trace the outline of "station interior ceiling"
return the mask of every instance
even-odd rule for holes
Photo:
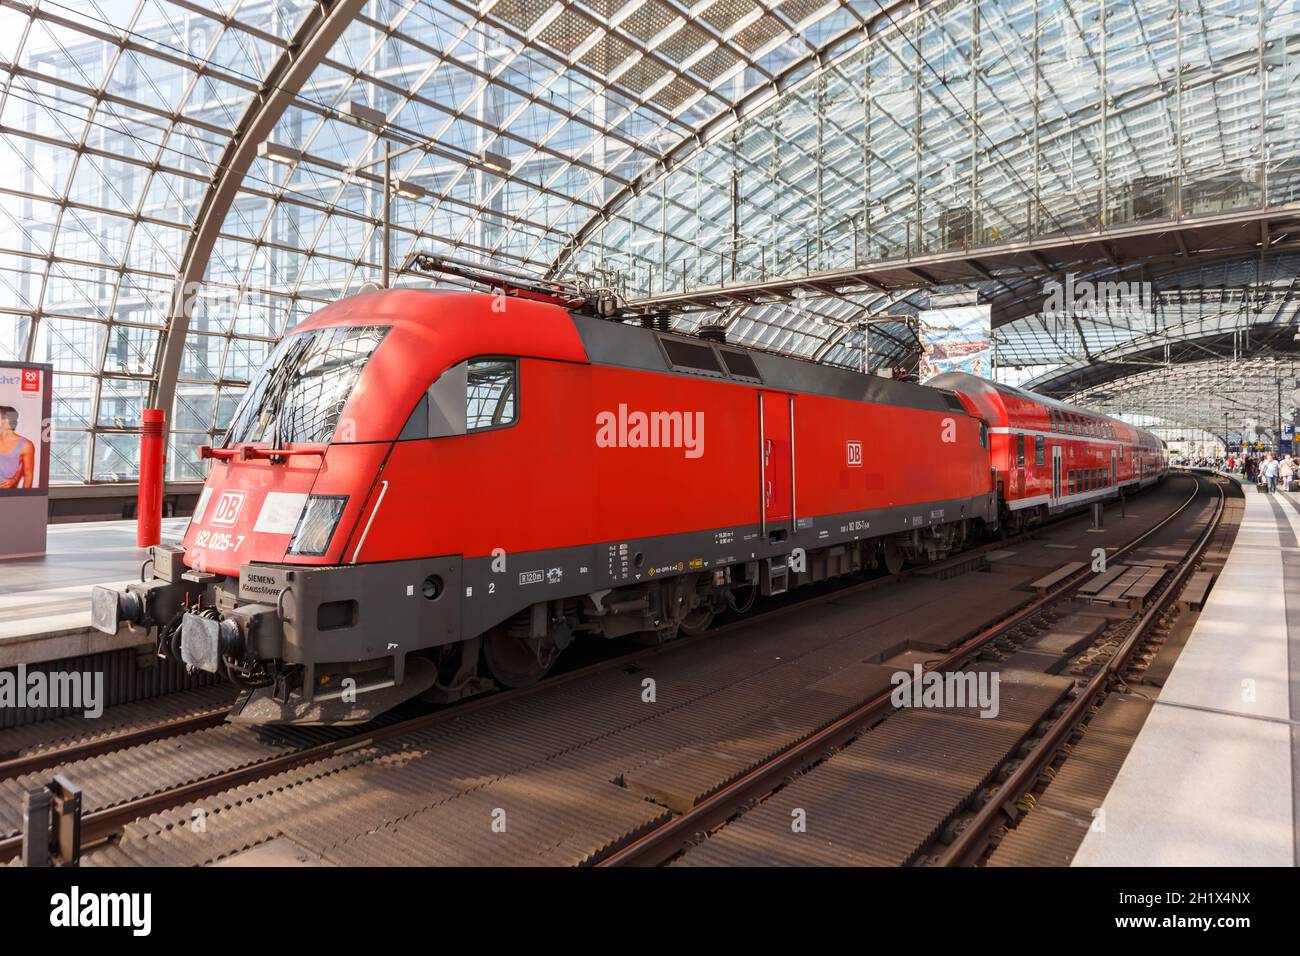
[[[634,308],[672,307],[677,328],[722,323],[730,340],[837,365],[889,371],[916,362],[918,314],[958,294],[991,305],[996,377],[1154,426],[1168,437],[1264,438],[1295,414],[1300,310],[1300,0],[704,0],[5,0],[0,16],[0,357],[55,365],[54,481],[130,480],[138,466],[139,424],[144,407],[170,408],[169,479],[201,478],[196,448],[220,439],[252,375],[284,332],[321,306],[381,276],[383,208],[391,210],[390,268],[418,250],[531,276],[615,286]],[[1053,305],[1050,288],[1117,289],[1115,296]],[[397,273],[394,284],[428,285],[428,277]],[[385,150],[394,152],[390,194],[383,176]]]

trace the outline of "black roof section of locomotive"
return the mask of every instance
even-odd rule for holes
[[[572,319],[592,363],[669,374],[680,374],[761,386],[776,390],[820,395],[923,410],[968,414],[954,392],[890,379],[726,343],[718,343],[690,335],[668,332],[571,313]],[[737,367],[757,370],[757,377],[738,371]],[[748,357],[750,366],[735,356]]]

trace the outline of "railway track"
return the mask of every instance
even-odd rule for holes
[[[1221,484],[1198,478],[1195,489],[1177,510],[1118,550],[1111,560],[1138,549],[1191,508],[1205,487],[1214,485],[1218,503],[1206,529],[1116,651],[1069,704],[1059,710],[1048,727],[992,795],[988,793],[973,818],[946,832],[950,841],[941,851],[936,862],[942,865],[972,864],[984,851],[992,834],[1014,813],[1016,802],[1029,790],[1063,743],[1117,678],[1124,665],[1191,569],[1214,533],[1223,512],[1225,496]],[[798,776],[816,773],[819,765],[854,742],[894,709],[886,691],[799,743],[765,761],[738,780],[626,846],[597,861],[600,866],[661,865],[694,848]],[[1023,624],[1042,623],[1044,611],[1068,599],[1092,573],[1084,568],[1062,586],[1005,620],[990,626],[923,670],[925,674],[951,671],[971,662],[982,650]],[[908,858],[921,857],[925,846],[917,846]]]
[[[234,690],[224,683],[195,688],[186,688],[153,698],[121,704],[109,709],[109,713],[139,711],[151,715],[148,719],[123,718],[125,726],[94,731],[72,717],[59,716],[48,717],[0,732],[0,781],[75,760],[219,725],[231,707],[230,703],[212,704],[213,698],[225,696],[233,700]],[[776,599],[762,599],[772,605],[758,614],[787,606],[826,599],[829,594],[842,590],[878,587],[934,570],[929,567],[908,567],[896,575],[828,581],[819,594],[815,588]],[[1061,521],[1072,521],[1072,516],[1052,520],[1027,531],[970,548],[941,563],[955,565],[979,559],[982,555],[1027,541]],[[708,631],[713,636],[744,620],[756,620],[759,614],[727,620]],[[635,660],[643,651],[625,655],[628,661]],[[689,643],[689,638],[673,642],[673,647]]]
[[[95,773],[90,764],[66,766],[60,759],[75,753],[78,758],[107,757],[97,765],[111,776],[118,774],[126,788],[113,799],[89,805],[83,820],[83,838],[87,846],[117,837],[129,822],[272,778],[315,764],[348,766],[403,747],[402,739],[436,730],[439,725],[549,694],[569,683],[587,679],[598,673],[634,669],[650,661],[725,635],[729,631],[756,623],[753,617],[719,626],[706,634],[673,642],[660,648],[643,649],[553,678],[535,687],[488,696],[452,708],[372,727],[355,728],[332,739],[297,741],[294,746],[264,749],[252,759],[236,747],[236,766],[208,767],[206,772],[191,772],[174,779],[170,785],[147,784],[138,774],[157,777],[156,768],[138,759],[140,747],[150,745],[145,729],[129,740],[136,742],[126,750],[134,756],[116,765],[112,737],[90,744],[94,749],[33,755],[22,769],[28,771],[40,764],[49,772]],[[812,596],[769,612],[774,621],[787,614],[796,614],[848,594],[886,585],[893,579],[876,579]],[[196,754],[213,747],[224,728],[213,726],[190,731],[158,728],[174,746],[182,744]],[[1054,595],[989,628],[985,643],[1031,618],[1058,597]],[[20,847],[16,835],[0,840],[0,861],[12,857]],[[992,550],[1015,542],[1000,542],[978,550]],[[136,782],[139,794],[129,794],[131,780]],[[221,740],[229,755],[230,740]],[[257,746],[269,747],[264,738]]]
[[[185,803],[407,735],[429,730],[447,721],[533,697],[567,683],[607,671],[633,667],[659,655],[681,651],[760,620],[815,605],[850,592],[861,592],[912,576],[918,569],[909,569],[897,575],[830,586],[820,593],[788,599],[761,613],[722,623],[705,633],[642,649],[553,676],[535,686],[498,692],[405,719],[388,716],[358,727],[312,728],[253,728],[225,723],[228,706],[205,709],[108,734],[92,736],[0,761],[0,864],[12,860],[21,852],[21,793],[60,774],[83,785],[82,841],[87,848],[115,836],[130,821]],[[967,560],[1007,542],[998,542],[962,554]]]

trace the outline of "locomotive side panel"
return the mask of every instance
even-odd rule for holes
[[[399,560],[434,554],[490,555],[497,548],[510,553],[590,543],[594,524],[591,431],[583,425],[581,410],[591,402],[589,366],[524,358],[518,361],[519,382],[514,416],[509,424],[466,433],[396,441],[379,477],[388,486],[383,503],[369,528],[361,561]]]

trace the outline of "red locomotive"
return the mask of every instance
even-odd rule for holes
[[[718,611],[826,578],[941,557],[1002,522],[1072,506],[1164,472],[1159,440],[1122,424],[963,375],[923,387],[594,316],[566,304],[471,292],[386,290],[349,297],[318,312],[282,340],[237,410],[223,447],[201,452],[214,463],[181,546],[153,548],[153,579],[118,591],[97,587],[92,603],[95,626],[113,634],[123,620],[158,629],[159,650],[246,687],[233,717],[254,722],[354,722],[420,693],[445,702],[498,685],[521,686],[540,679],[576,635],[644,635],[661,640],[706,629]]]

